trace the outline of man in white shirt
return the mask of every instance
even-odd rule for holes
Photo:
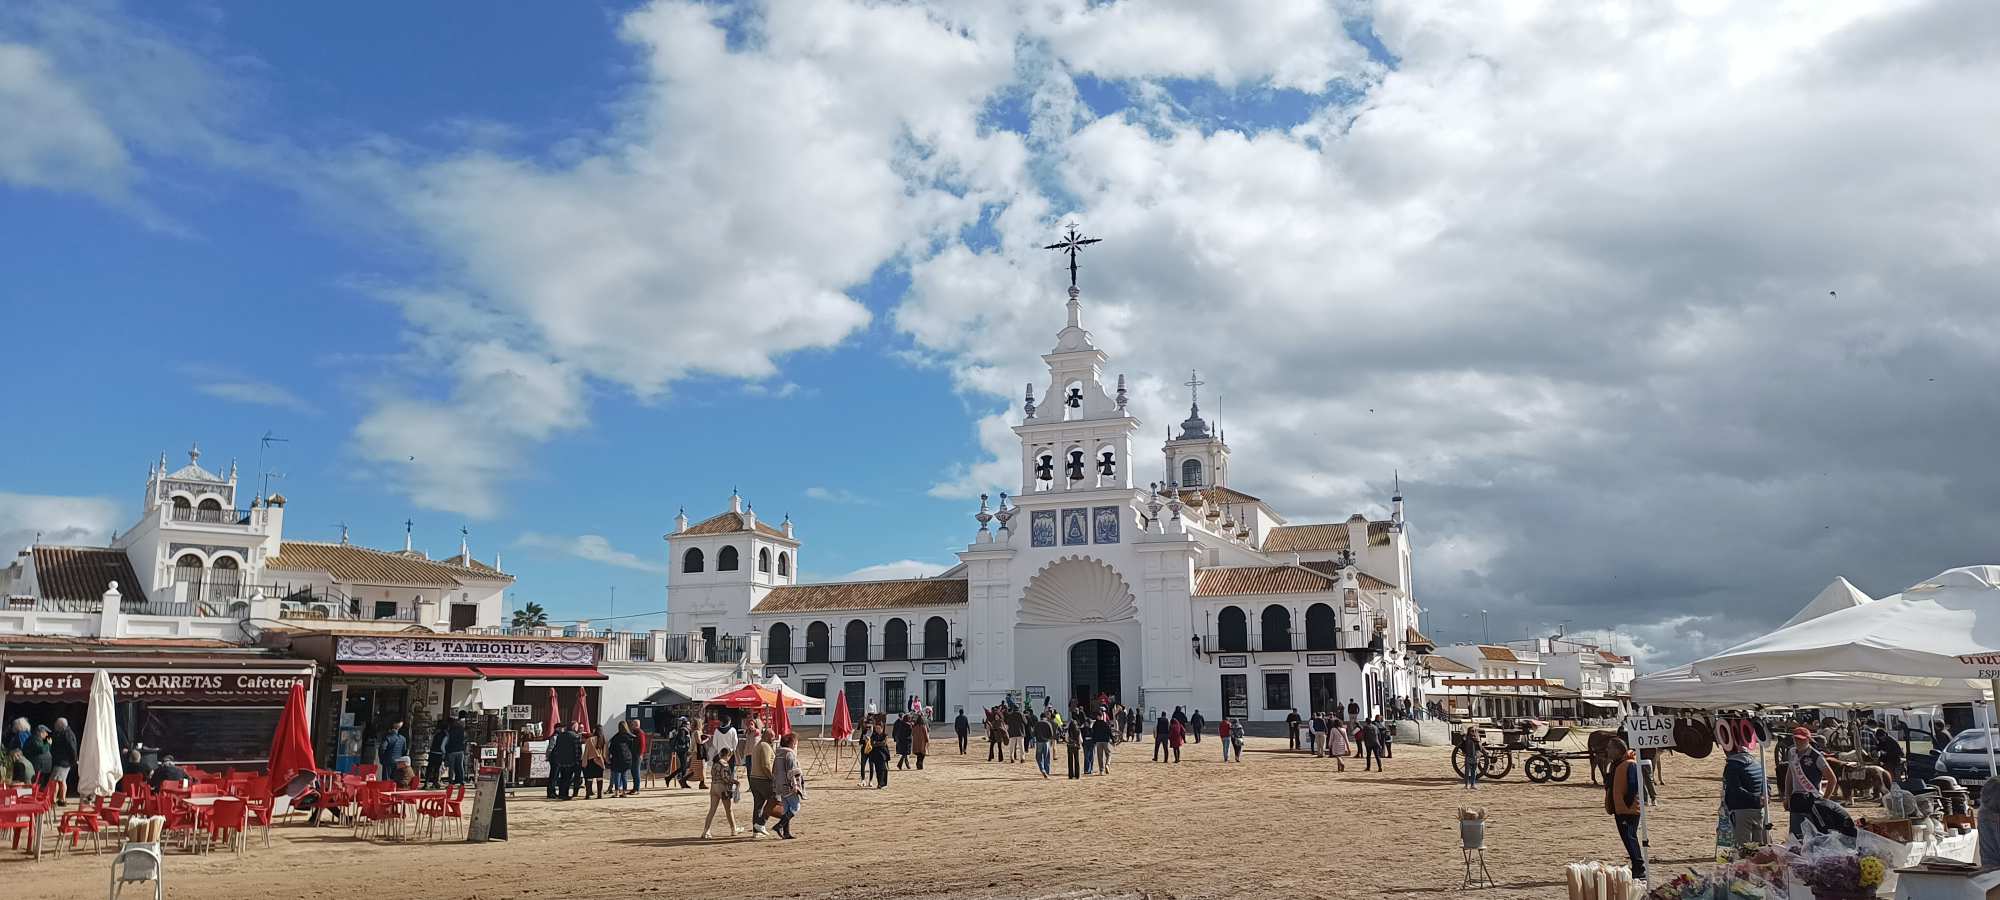
[[[710,759],[716,758],[724,748],[735,752],[739,744],[739,735],[732,721],[725,718],[720,724],[716,733],[710,743]]]

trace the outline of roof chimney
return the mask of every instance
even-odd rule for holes
[[[1346,525],[1349,545],[1349,549],[1357,559],[1365,552],[1367,545],[1368,520],[1361,513],[1356,513],[1347,520]]]
[[[743,521],[745,530],[756,531],[756,516],[753,505],[746,505],[743,515]]]
[[[730,502],[730,512],[739,514],[743,512],[743,503],[740,495],[733,487]]]
[[[782,522],[782,532],[785,537],[790,538],[794,537],[793,524],[787,513]]]
[[[686,532],[688,526],[688,520],[685,512],[685,508],[681,507],[677,515],[674,520],[674,533]]]

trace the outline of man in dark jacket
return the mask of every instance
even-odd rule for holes
[[[402,734],[403,722],[395,721],[378,743],[378,780],[393,780],[397,765],[397,760],[408,755],[408,738]]]
[[[1767,803],[1766,782],[1761,763],[1755,754],[1740,746],[1727,754],[1723,774],[1723,802],[1731,821],[1735,845],[1739,848],[1765,845],[1766,841],[1765,828],[1765,814]]]
[[[444,747],[448,725],[448,719],[441,717],[432,727],[423,783],[427,787],[434,787],[439,783],[440,771],[444,762]]]
[[[1296,750],[1300,749],[1301,719],[1295,707],[1288,714],[1285,720],[1288,734],[1288,749]]]
[[[1170,762],[1172,757],[1170,744],[1171,730],[1171,721],[1168,715],[1163,712],[1157,718],[1154,728],[1154,749],[1153,758],[1155,762]]]
[[[966,755],[969,743],[969,734],[970,722],[961,706],[954,721],[954,729],[958,743],[958,748],[960,755]]]
[[[580,739],[567,723],[560,723],[550,746],[549,752],[551,779],[555,787],[555,798],[566,801],[573,799],[581,774],[582,748]]]
[[[466,784],[467,764],[467,734],[463,720],[454,717],[447,722],[441,747],[445,761],[446,770],[449,774],[452,784]]]
[[[1904,775],[1904,754],[1902,746],[1890,735],[1886,727],[1881,727],[1876,730],[1873,750],[1878,765],[1888,771],[1895,780],[1900,781]]]
[[[1190,732],[1194,743],[1200,743],[1202,739],[1202,733],[1206,724],[1205,719],[1197,707],[1189,720]]]
[[[1027,722],[1019,708],[1009,705],[1006,709],[1004,716],[1008,737],[1007,751],[1010,762],[1019,762],[1022,757],[1021,748],[1029,738]]]
[[[51,779],[54,789],[55,805],[61,806],[67,805],[68,783],[71,772],[77,763],[79,752],[78,740],[65,718],[56,718],[50,739],[52,770]]]

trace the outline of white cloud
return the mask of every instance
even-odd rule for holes
[[[0,492],[0,552],[5,552],[5,562],[11,562],[13,553],[36,542],[54,545],[100,545],[109,540],[112,531],[123,524],[121,506],[108,498],[47,495]]]
[[[1027,18],[1029,31],[1047,40],[1071,67],[1103,77],[1156,79],[1166,77],[1211,80],[1228,89],[1266,83],[1318,94],[1335,81],[1379,69],[1345,30],[1339,5],[1327,0],[1275,0],[1271,2],[1212,2],[1208,0],[1121,0],[1109,3],[1057,0],[1041,3]]]
[[[810,499],[831,503],[861,505],[870,505],[874,503],[873,499],[844,488],[830,488],[822,486],[811,486],[804,491],[804,495]]]
[[[956,564],[937,563],[908,559],[893,561],[861,567],[831,580],[836,582],[869,581],[907,579],[933,576],[941,573]]]
[[[0,129],[0,179],[29,187],[79,191],[122,203],[129,200],[128,191],[133,174],[130,157],[116,133],[77,87],[60,77],[46,53],[22,44],[0,43],[0,120],[15,123],[15,127]]]
[[[573,536],[550,535],[532,531],[523,533],[514,543],[520,547],[562,554],[598,563],[645,572],[665,573],[666,564],[653,562],[631,552],[616,549],[605,536],[594,534],[584,534]]]
[[[195,390],[210,396],[238,403],[287,409],[310,414],[319,412],[317,407],[288,388],[267,382],[250,379],[226,379],[198,383]]]

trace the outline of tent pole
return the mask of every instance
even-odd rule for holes
[[[1996,740],[1993,731],[1994,720],[1993,713],[1993,704],[2000,701],[2000,677],[1990,680],[1989,686],[1993,692],[1993,698],[1982,706],[1987,731],[1984,742],[1987,749],[1989,765],[1989,777],[2000,777],[2000,757],[1996,757]]]

